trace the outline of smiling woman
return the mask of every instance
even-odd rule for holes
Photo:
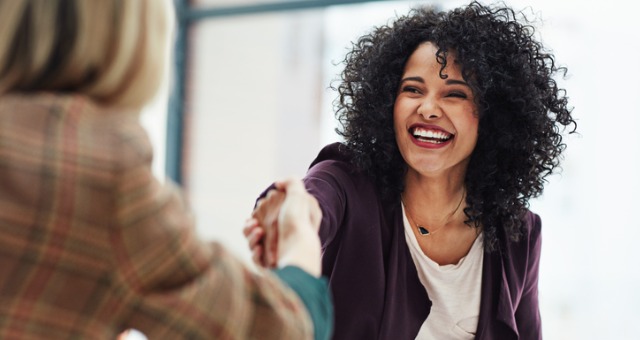
[[[323,273],[329,277],[336,308],[335,339],[540,339],[541,325],[538,304],[538,279],[541,219],[527,208],[529,199],[542,193],[544,178],[554,170],[565,147],[560,130],[575,125],[563,91],[558,88],[553,78],[559,70],[554,59],[534,37],[530,21],[507,7],[491,7],[476,2],[447,12],[421,7],[361,37],[346,56],[336,115],[342,125],[339,131],[345,141],[324,147],[310,168],[304,182],[323,210],[323,218],[319,232],[323,243]],[[270,266],[262,242],[267,226],[245,229],[257,262]]]
[[[394,107],[394,120],[396,140],[400,153],[408,166],[408,177],[417,179],[422,176],[431,177],[439,176],[445,171],[454,171],[461,177],[464,173],[477,140],[478,118],[473,92],[464,80],[453,56],[449,55],[447,68],[441,70],[441,65],[436,58],[437,47],[428,42],[420,45],[407,61]]]

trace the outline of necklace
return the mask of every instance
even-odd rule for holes
[[[423,236],[428,236],[433,234],[439,231],[444,228],[447,224],[448,220],[458,211],[465,196],[467,190],[464,190],[460,200],[456,207],[447,217],[443,226],[435,230],[431,231],[424,226],[415,222],[412,217],[410,212],[408,208],[404,202],[403,196],[401,194],[401,201],[405,209],[406,214],[409,220],[410,224],[415,225],[419,232]]]

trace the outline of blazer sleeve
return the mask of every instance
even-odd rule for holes
[[[303,180],[308,191],[312,195],[317,199],[322,213],[322,219],[319,232],[323,248],[326,248],[335,238],[345,216],[347,201],[347,189],[350,185],[352,181],[342,167],[340,162],[331,160],[326,160],[314,165],[308,172]]]
[[[539,216],[530,212],[528,215],[528,221],[530,228],[528,256],[527,266],[521,298],[515,313],[515,317],[520,337],[520,339],[542,339],[541,328],[541,319],[539,309],[538,293],[539,269],[541,249],[541,221]]]
[[[123,327],[138,329],[152,339],[160,338],[173,339],[313,339],[313,326],[308,313],[298,296],[271,273],[250,271],[219,244],[205,244],[198,239],[190,216],[177,188],[169,184],[163,185],[156,180],[151,171],[151,149],[145,133],[140,132],[121,139],[118,150],[120,162],[115,171],[115,183],[113,187],[114,221],[110,231],[113,264],[115,268],[114,291],[121,301],[115,308],[124,309]],[[329,303],[325,291],[316,296],[319,304]]]
[[[288,266],[283,268],[275,270],[276,275],[281,279],[298,294],[304,303],[311,317],[314,327],[314,339],[317,340],[329,339],[332,333],[333,327],[333,309],[332,304],[327,301],[329,298],[327,282],[325,278],[317,279],[298,267]]]

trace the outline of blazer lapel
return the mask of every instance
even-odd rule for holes
[[[485,339],[489,340],[498,339],[502,340],[513,339],[518,339],[518,333],[515,318],[515,313],[513,301],[510,294],[509,285],[506,274],[503,257],[499,250],[489,253],[485,251],[484,255],[482,280],[480,314],[476,335],[476,339]]]

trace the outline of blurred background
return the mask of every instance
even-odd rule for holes
[[[241,232],[243,222],[251,212],[256,196],[276,178],[304,175],[308,165],[323,145],[338,140],[332,104],[337,94],[329,88],[339,75],[345,53],[359,36],[418,5],[432,5],[446,10],[469,2],[453,0],[431,1],[231,0],[174,0],[176,11],[174,43],[169,52],[173,57],[163,89],[141,118],[155,146],[154,170],[159,178],[174,180],[183,186],[198,221],[198,231],[205,239],[222,241],[241,258],[250,263],[250,254]],[[557,80],[568,92],[580,133],[566,137],[567,149],[562,171],[550,177],[543,196],[531,202],[531,209],[543,218],[543,248],[539,287],[544,339],[640,339],[640,267],[636,261],[640,231],[640,220],[634,216],[640,190],[640,135],[635,131],[640,124],[640,108],[637,103],[640,92],[640,39],[640,23],[630,2],[623,0],[596,1],[584,0],[508,0],[506,4],[536,20],[537,34],[561,65],[568,67],[567,78]]]

